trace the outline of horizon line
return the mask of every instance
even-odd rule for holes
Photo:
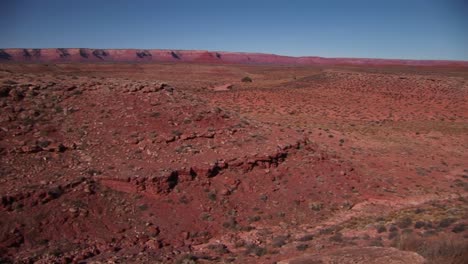
[[[109,48],[71,47],[63,48],[65,47],[49,47],[45,48],[19,47],[14,48],[0,48],[0,50],[28,49],[36,49],[45,50],[50,49],[83,49],[106,50],[146,50],[179,51],[196,51],[230,53],[253,54],[267,55],[271,55],[283,57],[296,58],[312,58],[335,59],[363,59],[376,60],[399,61],[439,61],[462,62],[468,62],[468,60],[438,59],[422,59],[400,58],[395,58],[373,57],[329,57],[313,55],[296,56],[280,54],[275,53],[271,53],[252,51],[229,51],[217,50],[195,49],[179,49],[157,48]]]

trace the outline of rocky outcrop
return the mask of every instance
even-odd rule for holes
[[[307,140],[301,140],[293,144],[289,144],[279,148],[276,152],[269,155],[261,155],[247,156],[239,158],[235,158],[228,160],[220,159],[205,166],[201,166],[195,165],[189,168],[184,168],[168,171],[158,176],[152,177],[130,177],[126,179],[119,179],[103,176],[98,178],[105,185],[115,189],[122,190],[128,192],[145,192],[151,195],[169,193],[180,183],[194,180],[196,177],[209,178],[214,177],[224,170],[227,169],[238,171],[245,173],[250,171],[257,167],[262,169],[266,169],[277,166],[286,159],[289,153],[307,144]]]
[[[226,84],[218,86],[212,88],[213,91],[228,91],[232,89],[233,88],[233,84]]]

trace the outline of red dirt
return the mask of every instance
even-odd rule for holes
[[[173,262],[188,263],[200,262],[269,263],[300,256],[305,253],[337,256],[340,248],[375,246],[401,248],[389,234],[375,231],[377,227],[398,225],[396,235],[403,239],[409,228],[413,234],[423,237],[428,232],[449,233],[465,243],[468,233],[462,227],[467,224],[468,133],[468,73],[465,68],[429,67],[313,67],[180,64],[30,64],[6,63],[0,65],[0,171],[2,203],[0,209],[0,259],[5,262],[74,263],[110,260],[135,263]],[[200,57],[207,61],[220,59],[205,52],[182,53],[174,54],[195,62]],[[233,87],[221,92],[212,90],[227,83]],[[424,221],[426,230],[412,227],[418,221]],[[251,83],[240,81],[246,76],[253,78]],[[410,225],[401,224],[407,217],[412,221]],[[114,51],[124,57],[130,51]],[[220,53],[222,59],[230,54]]]

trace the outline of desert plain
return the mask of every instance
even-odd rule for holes
[[[124,61],[100,61],[99,56],[89,62],[81,53],[81,60],[74,61],[60,49],[44,61],[31,59],[36,51],[2,51],[0,65],[0,263],[466,263],[468,252],[468,70],[467,64],[364,61],[341,61],[300,63],[271,59],[252,62],[244,58],[220,63],[223,53],[204,53],[200,61],[183,61],[184,54],[165,52],[165,60],[145,62],[146,52]]]

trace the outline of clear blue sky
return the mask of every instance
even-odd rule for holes
[[[0,48],[36,48],[59,47],[117,48],[204,49],[208,50],[258,52],[297,56],[353,57],[468,60],[468,0],[302,0],[268,0],[260,1],[230,0],[152,0],[145,1],[95,0],[2,0],[0,4]]]

